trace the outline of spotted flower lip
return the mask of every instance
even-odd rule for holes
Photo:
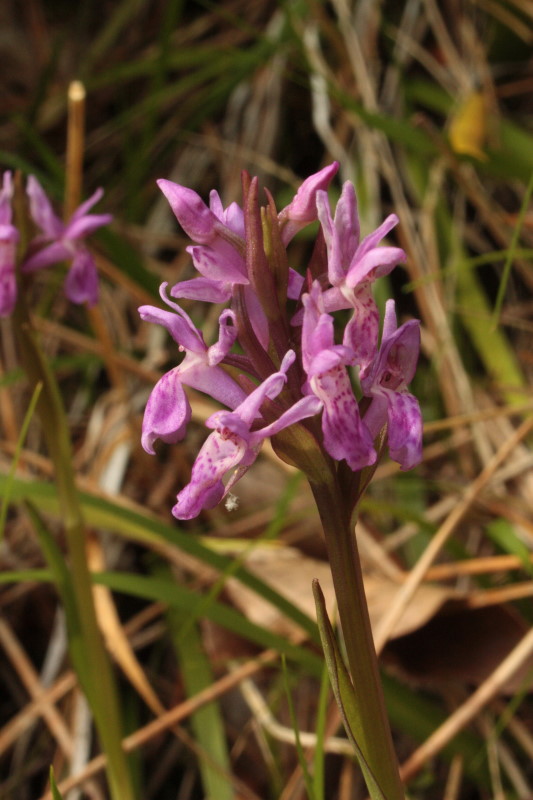
[[[193,465],[190,483],[178,495],[172,514],[179,519],[190,519],[197,516],[203,509],[210,509],[217,505],[256,460],[264,439],[274,435],[289,426],[317,413],[321,407],[321,401],[311,396],[302,398],[271,424],[256,430],[251,429],[254,422],[259,416],[262,403],[267,399],[274,399],[281,391],[287,380],[286,373],[295,358],[295,352],[289,351],[285,356],[278,372],[272,374],[254,390],[246,398],[233,412],[219,411],[208,418],[205,425],[213,430],[202,447]],[[232,468],[236,471],[225,486],[222,479]]]
[[[42,233],[30,245],[28,254],[22,266],[23,272],[33,272],[63,261],[71,262],[71,269],[65,282],[65,293],[72,302],[79,303],[87,302],[92,306],[98,301],[98,279],[94,259],[84,244],[84,239],[99,228],[110,223],[112,219],[111,214],[88,214],[89,210],[103,197],[103,190],[99,189],[86,201],[77,208],[67,223],[63,223],[55,214],[50,202],[38,180],[30,174],[27,183],[27,193],[30,205],[30,214]]]
[[[9,316],[15,307],[17,292],[15,270],[16,249],[19,239],[18,230],[12,224],[12,213],[11,202],[13,194],[12,172],[6,171],[3,176],[2,189],[0,193],[0,317]]]
[[[410,320],[398,328],[396,317],[394,300],[388,300],[386,306],[381,346],[373,361],[361,375],[361,386],[365,395],[373,399],[363,419],[372,436],[376,436],[386,423],[388,423],[388,441],[391,458],[400,463],[402,470],[408,470],[420,463],[422,456],[422,417],[417,399],[407,391],[407,387],[414,375],[418,358],[420,345],[420,324],[418,320]]]

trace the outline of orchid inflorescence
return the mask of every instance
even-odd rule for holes
[[[339,167],[335,163],[304,180],[291,203],[278,213],[268,191],[266,208],[258,207],[258,180],[243,174],[243,208],[233,202],[225,209],[217,192],[212,190],[208,207],[193,190],[166,180],[157,181],[179,222],[194,244],[187,248],[199,276],[170,287],[164,282],[159,293],[169,310],[146,305],[138,309],[143,320],[164,325],[185,355],[182,362],[161,377],[148,399],[143,422],[142,445],[151,454],[157,438],[171,444],[183,440],[192,410],[183,385],[206,393],[228,409],[215,412],[204,423],[212,430],[194,462],[190,483],[179,492],[173,514],[180,519],[189,519],[219,503],[254,462],[265,438],[270,437],[277,453],[317,482],[324,462],[332,471],[349,468],[354,475],[377,462],[386,428],[390,455],[405,471],[421,461],[421,415],[417,400],[406,389],[415,372],[420,343],[419,321],[411,320],[397,328],[394,300],[387,301],[380,346],[378,309],[372,295],[372,282],[388,273],[406,257],[401,248],[379,244],[399,220],[392,213],[377,230],[361,240],[354,185],[346,181],[332,217],[326,189]],[[170,298],[229,304],[220,314],[218,342],[209,346],[186,312]],[[320,225],[306,274],[289,267],[287,248],[295,234],[318,219]],[[350,312],[338,344],[335,338],[336,319],[332,313],[343,310]],[[358,400],[352,386],[358,373]]]
[[[73,213],[68,222],[64,223],[54,212],[51,204],[38,180],[30,174],[27,181],[26,189],[31,219],[40,231],[29,243],[21,264],[21,273],[30,273],[61,262],[70,262],[70,267],[65,280],[65,294],[70,301],[80,304],[86,302],[92,306],[98,301],[98,277],[93,257],[84,242],[85,238],[100,227],[109,223],[112,218],[109,214],[88,214],[89,210],[101,199],[103,192],[100,188]],[[6,316],[12,313],[17,300],[16,263],[16,253],[20,233],[12,223],[12,200],[14,191],[12,174],[7,170],[3,177],[3,185],[0,194],[0,316]]]

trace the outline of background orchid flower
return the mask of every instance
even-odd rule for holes
[[[77,303],[87,302],[93,306],[98,301],[98,281],[96,267],[92,256],[84,244],[84,239],[100,227],[111,222],[112,216],[108,214],[95,215],[87,213],[103,196],[103,190],[99,189],[75,211],[69,221],[65,223],[55,215],[49,200],[37,179],[33,176],[29,176],[27,184],[27,192],[30,204],[30,213],[35,223],[43,233],[34,239],[29,248],[29,253],[22,266],[23,272],[32,272],[63,261],[70,262],[72,275],[68,275],[65,284],[65,292],[71,301]]]
[[[410,469],[420,463],[422,456],[422,419],[418,400],[408,392],[407,387],[414,375],[418,358],[420,345],[420,324],[418,320],[410,320],[397,329],[394,300],[388,300],[386,306],[381,347],[374,360],[361,374],[360,378],[363,391],[366,396],[374,398],[364,417],[364,422],[375,438],[386,422],[389,448],[391,458],[400,463],[402,470]]]
[[[15,271],[16,249],[19,238],[18,230],[12,224],[12,214],[11,201],[13,193],[12,173],[6,170],[3,176],[3,185],[0,194],[0,317],[9,315],[13,310],[16,300],[16,282]]]
[[[323,297],[319,283],[315,280],[309,294],[303,295],[304,313],[302,332],[302,360],[304,369],[308,377],[307,386],[323,403],[322,426],[325,450],[336,460],[346,460],[352,470],[359,470],[375,462],[376,456],[371,435],[360,416],[358,404],[353,392],[346,366],[354,364],[354,353],[348,346],[334,344],[334,322],[332,317],[323,311]]]
[[[191,482],[177,495],[177,502],[172,512],[177,519],[190,519],[197,516],[201,510],[215,507],[254,462],[258,455],[264,439],[272,436],[291,425],[317,413],[321,407],[320,399],[311,396],[302,398],[270,424],[258,430],[251,430],[254,421],[260,414],[260,407],[266,399],[274,399],[282,390],[287,378],[286,373],[295,358],[294,351],[289,351],[283,359],[279,372],[274,373],[259,385],[233,412],[221,411],[215,412],[206,422],[206,426],[213,429],[200,451],[192,468]],[[222,480],[227,471],[237,468],[236,472],[225,487]]]
[[[353,307],[353,315],[345,329],[343,342],[354,350],[356,363],[364,367],[372,359],[377,347],[379,328],[379,313],[372,295],[371,284],[378,278],[388,274],[397,264],[405,259],[405,252],[397,247],[377,245],[398,222],[396,214],[389,215],[379,228],[361,241],[356,194],[352,183],[346,181],[332,219],[327,193],[318,190],[316,199],[319,218],[326,243],[328,258],[328,278],[332,288],[324,291],[324,307],[327,312]]]
[[[168,443],[178,442],[185,436],[186,428],[191,416],[190,404],[183,388],[184,384],[208,394],[228,407],[233,408],[243,401],[247,393],[218,365],[231,349],[236,337],[235,316],[231,310],[224,310],[219,318],[219,340],[210,347],[205,344],[202,333],[197,330],[189,316],[181,308],[166,297],[167,283],[163,283],[160,289],[162,300],[174,310],[170,311],[151,306],[143,306],[138,309],[142,320],[162,325],[167,329],[185,356],[180,365],[167,372],[157,383],[151,393],[145,411],[142,429],[142,446],[149,453],[154,453],[153,443],[158,438]]]

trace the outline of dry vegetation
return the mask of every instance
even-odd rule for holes
[[[150,457],[140,447],[140,417],[153,382],[179,355],[166,336],[139,321],[137,305],[158,302],[157,285],[192,276],[184,240],[154,180],[165,176],[205,194],[216,186],[226,202],[240,197],[240,170],[256,173],[282,203],[302,178],[335,158],[358,189],[363,230],[368,232],[394,208],[400,219],[396,240],[408,253],[408,261],[377,294],[395,296],[402,318],[421,317],[423,353],[414,386],[426,420],[424,462],[414,473],[402,474],[383,462],[363,504],[359,537],[367,571],[369,602],[397,749],[411,798],[532,798],[533,792],[532,617],[533,572],[532,373],[533,135],[532,5],[525,0],[311,2],[128,0],[72,4],[55,0],[10,1],[0,7],[2,78],[0,161],[3,167],[36,174],[57,201],[63,192],[67,86],[72,78],[82,79],[87,89],[84,196],[101,184],[107,193],[101,207],[116,215],[111,230],[95,238],[103,295],[96,313],[68,307],[51,272],[35,287],[34,316],[62,389],[75,449],[75,471],[89,533],[88,556],[95,578],[98,617],[119,676],[126,741],[139,799],[298,800],[307,796],[287,702],[288,684],[305,759],[315,776],[315,800],[363,798],[363,785],[342,735],[335,703],[326,691],[310,592],[311,577],[329,578],[320,528],[306,484],[266,451],[239,487],[240,508],[230,514],[222,507],[180,526],[169,515],[177,489],[187,481],[211,402],[195,397],[194,426],[185,442]],[[65,619],[30,507],[63,546],[51,468],[37,423],[30,425],[11,486],[8,480],[30,395],[19,371],[9,320],[2,320],[0,404],[0,491],[10,502],[0,554],[0,797],[10,800],[48,799],[48,769],[52,763],[63,798],[107,798],[98,741],[68,656]],[[187,308],[208,341],[217,321],[199,305]]]

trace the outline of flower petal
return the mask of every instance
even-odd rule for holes
[[[61,241],[57,241],[30,255],[23,263],[21,268],[23,272],[32,272],[49,266],[55,264],[72,259],[73,255],[73,249]],[[30,253],[32,248],[30,247]]]
[[[91,306],[97,304],[99,290],[98,275],[92,255],[84,248],[80,248],[76,253],[73,259],[65,280],[65,294],[71,302],[80,304],[86,302]]]
[[[171,296],[177,299],[189,299],[213,303],[223,303],[230,300],[232,293],[231,286],[225,282],[202,277],[180,282],[174,285],[170,291]]]
[[[85,238],[99,228],[110,223],[113,218],[111,214],[101,214],[99,215],[88,215],[82,216],[75,220],[72,218],[67,225],[62,237],[72,240],[79,240]]]
[[[218,430],[210,434],[200,451],[192,468],[191,481],[177,496],[177,502],[172,511],[173,515],[179,519],[190,519],[195,517],[204,509],[212,508],[218,504],[224,495],[224,485],[221,480],[225,474],[240,463],[246,452],[246,444],[237,436],[228,432],[221,435]]]
[[[390,457],[401,465],[401,470],[408,470],[419,464],[422,459],[422,419],[418,400],[408,392],[399,392],[387,391],[388,409],[388,438]]]
[[[155,453],[153,445],[158,438],[167,443],[175,443],[184,438],[187,425],[191,417],[191,408],[180,379],[179,366],[165,374],[157,383],[151,393],[144,414],[141,443],[146,452],[151,454]]]
[[[51,239],[57,239],[61,237],[65,227],[63,223],[55,214],[48,198],[38,180],[33,175],[29,175],[27,182],[27,193],[30,203],[30,213],[37,226]]]
[[[183,229],[192,240],[199,244],[209,244],[216,235],[216,229],[217,217],[206,205],[198,194],[193,190],[165,179],[159,179],[157,184],[167,199],[178,221]]]

